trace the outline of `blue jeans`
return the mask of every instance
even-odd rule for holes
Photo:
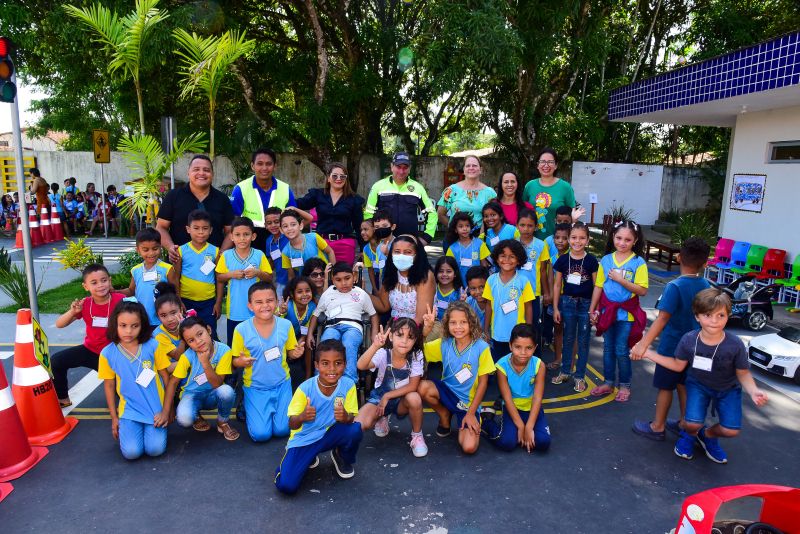
[[[167,442],[167,431],[166,427],[156,428],[152,423],[148,424],[122,418],[119,421],[119,442],[122,455],[129,460],[136,460],[144,454],[155,457],[165,453]]]
[[[215,389],[196,392],[185,392],[179,402],[176,411],[176,419],[179,425],[185,427],[191,427],[196,418],[200,410],[207,410],[215,408],[218,410],[218,420],[222,422],[228,421],[233,404],[235,400],[235,393],[232,387],[223,383],[219,387]]]
[[[614,322],[604,334],[604,346],[603,350],[604,372],[604,380],[605,384],[613,386],[615,384],[617,376],[617,365],[619,368],[619,385],[622,387],[630,387],[632,374],[631,363],[629,353],[628,340],[633,321],[618,321]],[[564,346],[568,347],[565,341]]]
[[[687,402],[685,414],[685,422],[705,425],[706,415],[710,404],[712,408],[712,412],[716,410],[720,426],[733,430],[741,429],[742,409],[742,388],[738,385],[726,390],[715,390],[701,383],[690,374],[688,374],[686,380]]]
[[[504,451],[512,451],[521,445],[518,442],[518,431],[509,413],[504,407],[502,415],[496,414],[494,418],[483,421],[482,430],[489,439],[492,445]],[[536,451],[543,452],[549,449],[551,442],[551,434],[543,408],[541,408],[538,415],[533,429],[534,437],[534,447]],[[517,410],[523,422],[527,423],[530,413],[527,411]]]
[[[584,379],[588,360],[591,330],[588,311],[591,299],[579,297],[561,296],[560,301],[560,310],[562,318],[563,330],[562,365],[561,373],[566,374],[571,374],[573,355],[573,348],[576,338],[578,358],[574,378]]]
[[[360,329],[347,323],[340,323],[325,327],[322,335],[320,341],[331,339],[339,340],[344,344],[346,351],[346,366],[345,375],[352,379],[356,383],[358,382],[357,361],[360,347],[363,339],[363,335]]]

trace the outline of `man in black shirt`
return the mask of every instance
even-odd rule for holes
[[[231,247],[231,243],[229,235],[231,223],[234,217],[230,201],[226,195],[211,185],[213,180],[213,167],[210,159],[204,155],[195,155],[190,162],[188,173],[189,183],[184,187],[171,190],[165,197],[159,210],[156,228],[162,236],[162,246],[168,250],[171,263],[178,261],[177,247],[190,241],[186,228],[189,213],[197,209],[203,209],[210,214],[212,221],[212,232],[208,242],[224,250]]]

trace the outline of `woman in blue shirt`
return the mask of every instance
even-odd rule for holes
[[[364,199],[352,190],[347,174],[346,168],[342,163],[334,162],[328,166],[326,174],[326,181],[324,189],[314,188],[309,190],[306,195],[296,200],[298,209],[307,210],[316,208],[318,221],[316,231],[328,244],[334,250],[337,260],[344,261],[351,265],[355,262],[356,240],[363,217]]]

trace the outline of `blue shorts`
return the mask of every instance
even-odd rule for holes
[[[463,408],[463,403],[458,397],[442,380],[432,379],[431,382],[433,382],[437,389],[441,403],[451,414],[456,416],[457,422],[457,426],[460,427],[464,418],[467,413]],[[476,411],[475,415],[479,424],[481,423],[480,412]]]
[[[653,387],[662,390],[674,391],[678,385],[685,385],[687,369],[681,372],[677,372],[657,364],[653,376]]]
[[[721,426],[733,430],[741,429],[742,409],[742,390],[738,385],[724,391],[715,390],[704,385],[691,376],[686,376],[687,404],[684,418],[686,422],[698,424],[705,424],[706,415],[710,404],[716,409],[718,416],[718,421]]]
[[[398,419],[402,419],[406,417],[408,413],[403,414],[399,414],[398,411],[399,404],[402,398],[394,398],[389,400],[384,410],[384,415],[394,414]],[[380,402],[381,396],[370,395],[366,402],[377,406]]]

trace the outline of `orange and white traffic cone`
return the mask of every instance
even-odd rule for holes
[[[31,447],[26,436],[17,408],[2,365],[0,365],[0,452],[0,482],[16,479],[24,474],[41,460],[49,451],[44,447]],[[0,495],[0,501],[5,496]]]
[[[4,498],[8,496],[13,490],[13,486],[11,484],[7,483],[0,483],[0,502],[2,502]]]
[[[57,210],[54,204],[51,208],[51,213],[50,226],[53,236],[53,241],[60,241],[64,239],[64,234],[60,218]]]
[[[23,241],[22,230],[22,226],[20,217],[18,215],[17,229],[15,241],[15,247],[21,250],[24,246]]]
[[[38,220],[33,206],[31,204],[29,207],[29,225],[31,237],[31,243],[32,247],[36,247],[44,243],[43,242]]]
[[[40,219],[40,229],[42,237],[44,243],[52,243],[54,240],[52,232],[49,212],[47,206],[43,205],[41,208]]]
[[[14,356],[14,369],[12,390],[30,445],[51,445],[59,442],[74,429],[78,422],[76,418],[63,416],[52,381],[46,369],[38,363],[34,355],[33,332],[30,309],[20,309],[17,313],[17,320]]]

